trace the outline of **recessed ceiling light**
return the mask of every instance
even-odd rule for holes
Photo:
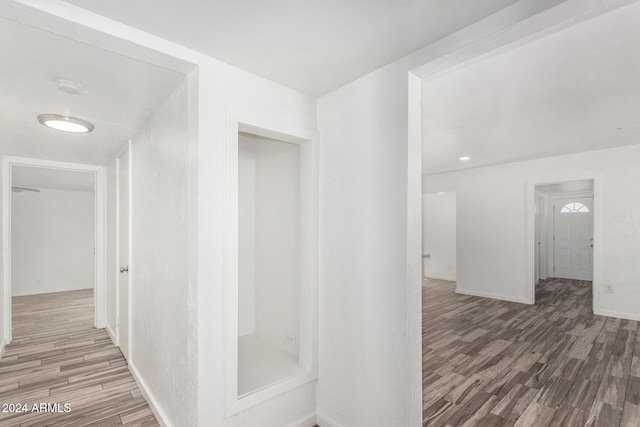
[[[463,156],[458,159],[461,161],[467,161],[471,159],[471,157],[469,156]]]
[[[94,125],[87,121],[79,118],[61,115],[59,114],[40,114],[37,118],[42,125],[61,131],[75,133],[88,133],[94,131]]]

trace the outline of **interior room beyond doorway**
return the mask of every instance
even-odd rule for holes
[[[543,280],[550,278],[592,282],[594,275],[594,217],[596,213],[594,207],[594,181],[589,179],[553,183],[535,186],[534,197],[534,269],[536,286]]]

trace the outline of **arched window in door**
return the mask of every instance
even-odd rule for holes
[[[561,209],[560,213],[588,213],[589,209],[584,204],[577,202],[570,202],[572,203],[568,203]]]

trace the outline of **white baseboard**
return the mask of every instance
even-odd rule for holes
[[[6,343],[3,339],[1,342],[0,340],[0,360],[1,360],[4,354]]]
[[[635,321],[640,321],[640,315],[636,313],[627,313],[608,310],[604,310],[598,309],[600,310],[594,310],[594,314],[604,316],[617,318]]]
[[[128,365],[129,370],[134,378],[143,396],[148,403],[151,410],[152,411],[161,427],[173,427],[173,425],[169,423],[166,415],[162,409],[161,409],[153,395],[149,390],[147,385],[141,378],[136,368],[130,363]]]
[[[302,418],[289,425],[289,427],[313,427],[316,423],[316,415],[315,413],[308,416]]]
[[[424,276],[426,278],[439,280],[454,281],[455,283],[456,279],[456,278],[452,276],[445,276],[433,275],[429,274]]]
[[[117,346],[117,342],[115,337],[115,333],[114,333],[112,328],[111,327],[108,323],[106,323],[105,328],[114,345]]]
[[[341,427],[343,426],[330,418],[326,416],[321,414],[317,414],[317,423],[319,427]]]
[[[494,299],[518,303],[531,305],[531,303],[524,298],[520,298],[502,295],[468,290],[457,288],[455,292],[458,294],[474,296]]]

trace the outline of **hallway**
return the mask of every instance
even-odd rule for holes
[[[129,371],[125,360],[104,329],[96,330],[93,325],[93,289],[14,297],[12,301],[13,313],[13,341],[6,348],[0,364],[0,403],[27,405],[27,413],[19,413],[10,407],[11,412],[0,412],[0,426],[86,426],[90,425],[111,426],[155,426],[159,425]],[[33,411],[33,404],[58,403],[58,407],[49,407],[47,412]],[[64,407],[68,402],[70,411]]]
[[[536,293],[536,305],[526,305],[491,299],[455,294],[455,282],[425,279],[423,286],[423,356],[424,426],[608,426],[637,426],[640,422],[640,339],[637,335],[638,322],[593,315],[592,311],[591,282],[562,279],[547,279],[539,284]]]

